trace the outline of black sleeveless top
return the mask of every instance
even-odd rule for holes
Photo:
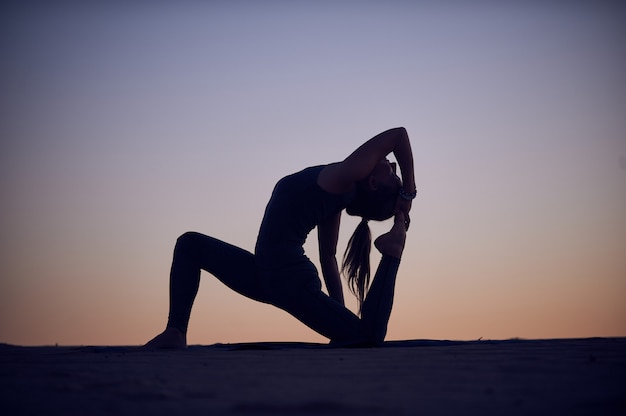
[[[354,196],[354,191],[344,194],[332,194],[325,191],[317,184],[318,175],[325,165],[306,168],[301,171],[283,178],[276,184],[265,211],[258,236],[255,251],[257,263],[260,267],[267,268],[291,264],[305,259],[303,246],[310,231],[322,222],[345,209]]]

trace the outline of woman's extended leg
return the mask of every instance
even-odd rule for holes
[[[253,254],[242,249],[211,237],[193,232],[188,232],[179,237],[175,247],[170,276],[170,303],[167,327],[165,331],[146,344],[147,348],[184,348],[186,344],[186,334],[192,306],[198,290],[201,270],[206,270],[232,289],[255,300],[264,301],[263,293],[256,277],[256,271]]]
[[[362,306],[361,316],[362,324],[369,339],[376,344],[383,343],[387,330],[387,325],[391,313],[394,295],[396,277],[405,243],[406,237],[406,224],[401,213],[395,217],[392,229],[387,233],[380,236],[374,243],[376,247],[383,255],[370,288]]]
[[[392,307],[396,277],[406,237],[404,221],[396,219],[391,231],[381,236],[376,240],[375,245],[383,255],[362,308],[361,319],[339,303],[321,291],[321,285],[315,271],[306,284],[291,285],[287,282],[294,280],[294,276],[306,274],[304,270],[291,270],[292,276],[285,276],[276,290],[279,296],[273,303],[286,311],[317,332],[329,338],[334,346],[370,346],[382,343],[386,334],[387,326]]]
[[[396,277],[400,262],[399,258],[383,254],[371,286],[365,299],[362,306],[361,317],[361,324],[365,333],[369,344],[381,344],[384,340],[387,331],[387,327],[392,308],[394,295]]]

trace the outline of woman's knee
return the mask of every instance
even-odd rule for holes
[[[176,242],[175,248],[175,252],[187,252],[195,246],[196,246],[198,241],[201,234],[193,231],[188,231],[179,236]]]
[[[347,347],[345,348],[354,347],[358,348],[361,347],[369,347],[367,348],[383,346],[384,342],[384,336],[379,336],[362,332],[360,332],[355,335],[350,336],[346,336],[343,334],[339,337],[331,338],[330,345],[336,347]]]

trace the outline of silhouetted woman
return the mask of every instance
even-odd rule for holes
[[[330,340],[333,345],[375,345],[383,343],[392,306],[396,276],[405,242],[412,200],[416,197],[412,151],[405,128],[394,128],[379,134],[362,145],[342,162],[307,168],[280,180],[274,189],[261,224],[254,254],[211,237],[193,232],[184,233],[176,242],[170,277],[170,308],[166,329],[145,345],[149,348],[186,348],[186,334],[192,306],[199,286],[201,270],[205,270],[239,293],[250,298],[279,307]],[[351,215],[363,217],[348,243],[342,266],[351,290],[358,298],[360,317],[345,307],[336,252],[341,214],[344,209]],[[370,288],[370,259],[371,237],[367,221],[388,219],[396,215],[390,231],[376,239],[374,245],[383,254]],[[328,294],[322,291],[317,269],[304,253],[303,245],[307,236],[317,226],[318,231],[320,263]],[[401,168],[402,180],[397,176],[395,166],[385,158],[392,152]]]

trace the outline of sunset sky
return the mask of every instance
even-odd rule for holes
[[[266,202],[277,179],[304,167],[341,160],[364,141],[389,127],[406,126],[413,143],[418,197],[413,204],[412,224],[399,274],[387,339],[482,339],[626,336],[626,7],[614,2],[452,2],[388,1],[216,1],[150,5],[146,2],[52,6],[36,5],[0,6],[0,210],[0,342],[24,345],[139,345],[163,330],[167,318],[169,269],[176,237],[188,230],[200,231],[252,251]],[[233,293],[204,272],[189,328],[188,342],[197,344],[256,341],[325,341],[285,312]],[[339,245],[341,254],[357,222],[344,214]],[[318,264],[314,232],[306,243],[307,255]],[[391,227],[388,222],[372,226],[375,236]],[[356,303],[343,284],[351,310]]]

